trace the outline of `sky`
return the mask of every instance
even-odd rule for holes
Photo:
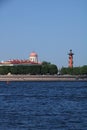
[[[0,0],[0,61],[5,61],[11,59],[28,59],[30,53],[33,51],[37,53],[39,61],[47,61],[57,65],[59,68],[64,67],[68,67],[68,53],[71,48],[74,54],[74,66],[80,66],[87,65],[87,0]]]

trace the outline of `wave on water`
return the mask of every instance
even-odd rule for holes
[[[7,85],[6,82],[0,82],[0,130],[50,130],[87,130],[87,82],[83,82],[79,81],[81,82],[11,82]]]

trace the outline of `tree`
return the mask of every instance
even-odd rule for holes
[[[49,62],[44,61],[43,63],[42,61],[42,65],[41,74],[52,74],[50,75],[54,74],[57,74],[58,73],[58,69],[56,65],[52,64]]]
[[[49,66],[49,72],[51,75],[56,74],[58,73],[58,69],[56,65],[52,64],[50,65]]]
[[[87,76],[87,65],[84,65],[84,66],[80,68],[80,71],[82,75],[86,74]]]
[[[75,67],[71,68],[67,67],[69,68],[62,67],[60,72],[62,73],[60,74],[64,74],[77,75],[85,75],[83,74],[87,75],[87,65],[80,67]]]

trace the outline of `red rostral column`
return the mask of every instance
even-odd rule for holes
[[[68,66],[71,68],[73,68],[73,58],[74,52],[73,54],[71,49],[69,53],[68,52],[69,58]]]

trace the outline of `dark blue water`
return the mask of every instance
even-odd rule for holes
[[[87,130],[87,82],[11,82],[7,84],[5,83],[7,82],[0,82],[0,130]]]

